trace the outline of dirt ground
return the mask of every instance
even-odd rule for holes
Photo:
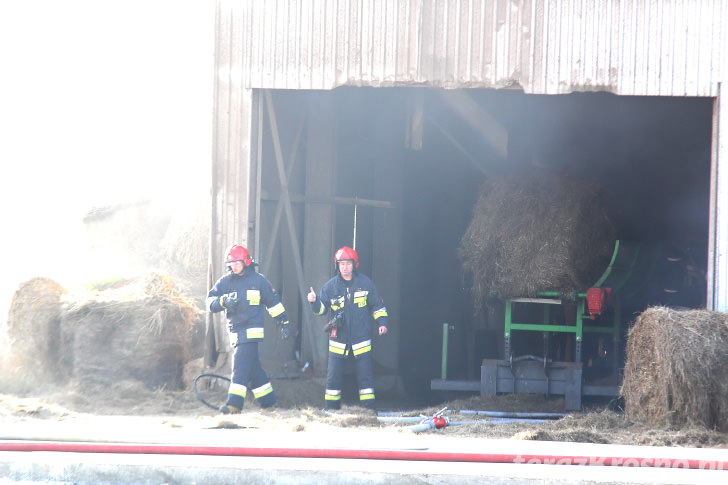
[[[305,376],[297,378],[272,380],[279,401],[274,408],[260,409],[256,402],[249,399],[242,414],[233,416],[223,416],[201,403],[192,389],[180,391],[150,390],[137,381],[120,382],[112,386],[100,386],[72,384],[56,388],[46,385],[36,389],[27,383],[10,383],[0,376],[3,392],[0,396],[0,429],[14,427],[58,423],[69,424],[87,422],[90,417],[101,424],[106,416],[110,421],[121,417],[157,420],[167,426],[199,428],[248,428],[320,433],[325,428],[356,432],[356,430],[413,432],[410,428],[422,418],[429,417],[444,408],[443,414],[450,422],[446,428],[425,432],[472,438],[490,438],[663,446],[725,448],[728,443],[728,434],[702,429],[648,429],[626,420],[615,403],[585,403],[582,412],[565,413],[562,398],[539,395],[505,395],[488,398],[473,396],[438,403],[434,406],[402,409],[393,402],[379,401],[380,416],[354,405],[345,403],[340,412],[330,413],[323,411],[323,379]],[[535,422],[494,419],[473,411],[489,411],[564,414],[559,418]]]

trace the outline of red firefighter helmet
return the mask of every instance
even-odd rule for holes
[[[228,265],[236,261],[242,261],[246,267],[250,265],[253,261],[251,256],[246,248],[240,245],[234,244],[229,249],[226,256],[226,262]]]
[[[342,260],[353,260],[355,268],[358,268],[358,256],[357,252],[353,249],[345,246],[336,251],[334,259],[336,268],[338,269],[338,262]]]

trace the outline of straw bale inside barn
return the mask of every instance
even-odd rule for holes
[[[532,288],[585,291],[605,269],[617,240],[660,245],[678,252],[684,263],[677,275],[660,263],[639,268],[640,294],[622,308],[624,326],[649,304],[696,308],[705,307],[709,206],[712,98],[618,96],[601,91],[555,95],[531,95],[517,89],[448,90],[425,88],[370,88],[342,87],[329,91],[269,91],[272,110],[268,110],[261,91],[258,125],[261,199],[256,257],[264,274],[279,287],[292,320],[302,330],[305,319],[295,265],[295,254],[299,251],[304,269],[327,264],[320,281],[306,282],[318,288],[333,271],[333,259],[326,263],[307,261],[307,244],[335,248],[355,244],[360,257],[360,270],[372,277],[386,300],[395,333],[375,346],[375,373],[399,375],[410,393],[428,392],[430,379],[440,374],[444,323],[448,333],[448,377],[455,379],[477,379],[483,358],[503,358],[503,309],[498,302],[498,291],[507,279],[511,291],[528,293],[534,275],[527,264],[549,264],[562,275]],[[466,236],[488,189],[494,210],[477,241],[487,234],[513,254],[495,256],[501,279],[484,286],[484,269],[468,256]],[[291,238],[279,205],[283,185],[288,191],[293,212],[295,237]],[[524,354],[541,345],[537,334],[513,342]],[[583,361],[597,360],[602,346],[585,340]],[[305,348],[311,336],[300,330],[293,351]],[[665,292],[665,281],[679,278],[679,292]]]

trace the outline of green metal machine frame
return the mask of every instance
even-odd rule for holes
[[[574,361],[579,362],[581,358],[581,346],[585,333],[602,333],[611,335],[615,345],[620,340],[621,322],[621,299],[631,296],[641,289],[655,265],[657,252],[653,247],[633,242],[617,240],[608,266],[600,277],[591,287],[611,288],[614,300],[611,321],[607,324],[603,322],[599,325],[589,324],[595,319],[586,312],[586,292],[581,292],[571,295],[566,299],[576,304],[576,317],[573,325],[551,323],[551,307],[565,303],[563,296],[555,291],[539,292],[536,298],[520,297],[505,299],[505,321],[504,330],[505,356],[508,360],[511,355],[511,339],[513,331],[527,331],[569,333],[575,334],[575,346]],[[543,305],[543,320],[539,322],[516,322],[513,318],[513,307],[520,304],[534,304]]]

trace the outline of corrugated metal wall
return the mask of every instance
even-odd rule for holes
[[[314,0],[242,1],[224,0],[219,4],[224,23],[235,26],[235,34],[242,36],[236,67],[244,88],[329,89],[342,85],[395,86],[419,84],[448,88],[478,87],[495,88],[519,86],[529,93],[553,94],[587,90],[605,90],[625,95],[715,96],[720,75],[721,39],[727,35],[725,0]]]

